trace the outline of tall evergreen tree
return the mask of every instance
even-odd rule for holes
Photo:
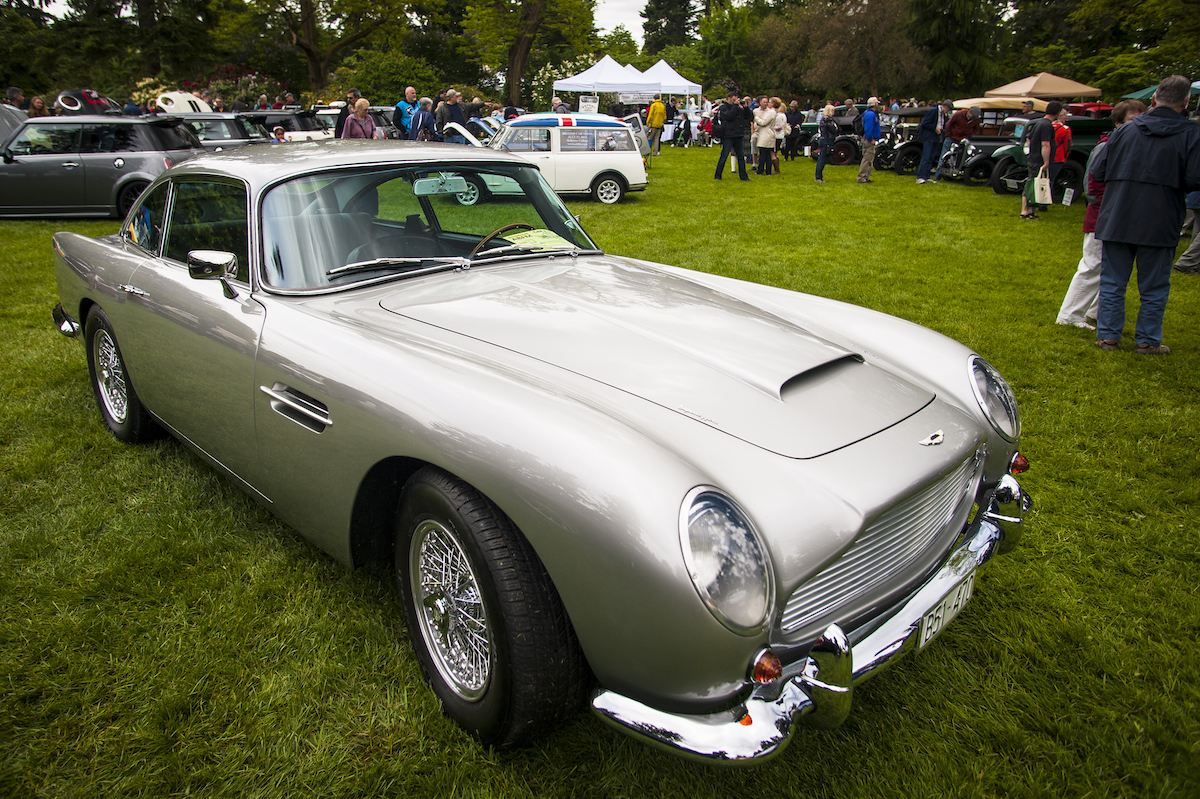
[[[999,76],[996,60],[1001,17],[1008,4],[1003,0],[910,0],[911,11],[910,36],[914,44],[923,50],[929,61],[929,83],[938,92],[951,91],[972,94],[994,86]]]
[[[644,42],[643,50],[647,53],[658,53],[667,46],[688,44],[693,38],[696,30],[697,16],[692,0],[648,0],[640,15],[645,20],[643,24]]]

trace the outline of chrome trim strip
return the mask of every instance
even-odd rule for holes
[[[753,688],[743,704],[716,713],[688,715],[665,712],[604,688],[593,695],[592,710],[606,723],[642,741],[678,755],[713,764],[748,764],[775,756],[788,744],[799,721],[825,728],[838,725],[850,711],[854,685],[869,679],[915,648],[923,615],[940,602],[949,590],[1003,549],[1007,533],[992,520],[998,512],[1014,509],[1022,513],[1032,502],[1007,475],[994,493],[987,512],[980,514],[964,542],[948,556],[939,569],[902,605],[852,647],[839,626],[831,625],[814,645],[808,657],[789,666],[780,680]]]

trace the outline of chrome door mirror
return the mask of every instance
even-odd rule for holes
[[[233,253],[225,251],[209,250],[193,250],[188,252],[187,261],[189,276],[194,279],[201,280],[220,280],[226,297],[232,299],[236,297],[238,293],[228,284],[228,279],[236,277],[238,265],[237,256]]]

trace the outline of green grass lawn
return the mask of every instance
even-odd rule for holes
[[[1150,359],[1133,354],[1134,290],[1122,352],[1100,353],[1090,331],[1055,326],[1054,318],[1080,254],[1083,209],[1055,207],[1033,222],[1018,220],[1019,199],[950,183],[921,186],[886,172],[859,186],[852,167],[826,169],[826,185],[814,184],[812,160],[783,164],[784,175],[747,183],[711,180],[717,150],[666,150],[653,164],[650,189],[615,206],[571,202],[594,240],[611,252],[711,271],[866,305],[938,329],[979,351],[1003,372],[1020,399],[1031,472],[1021,480],[1037,500],[1020,548],[983,571],[972,602],[936,644],[857,690],[850,719],[833,732],[800,730],[786,753],[759,768],[729,771],[696,766],[637,744],[584,713],[535,748],[506,754],[483,750],[442,716],[409,651],[401,608],[386,567],[347,573],[170,440],[129,448],[107,434],[92,401],[83,349],[54,331],[50,234],[62,228],[95,235],[116,231],[116,222],[2,221],[0,440],[0,797],[230,796],[697,797],[1198,797],[1200,788],[1200,277],[1175,275],[1164,328],[1172,356]]]

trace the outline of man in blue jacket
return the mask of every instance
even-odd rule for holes
[[[953,107],[952,101],[947,99],[924,116],[918,130],[918,136],[922,143],[922,156],[917,173],[917,183],[936,182],[928,180],[934,162],[935,152],[944,135],[945,124]]]
[[[870,177],[876,150],[876,145],[881,136],[881,128],[878,115],[879,99],[873,96],[867,100],[868,108],[863,115],[862,156],[857,181],[859,183],[869,183],[873,182]]]
[[[1154,108],[1113,132],[1104,151],[1097,158],[1088,173],[1107,187],[1094,236],[1104,242],[1103,247],[1096,344],[1105,351],[1117,350],[1125,322],[1125,293],[1136,259],[1141,304],[1135,328],[1138,355],[1166,355],[1172,351],[1162,344],[1163,317],[1170,289],[1170,270],[1185,213],[1184,199],[1187,192],[1200,189],[1200,126],[1184,117],[1192,82],[1179,74],[1161,81],[1154,95]]]

